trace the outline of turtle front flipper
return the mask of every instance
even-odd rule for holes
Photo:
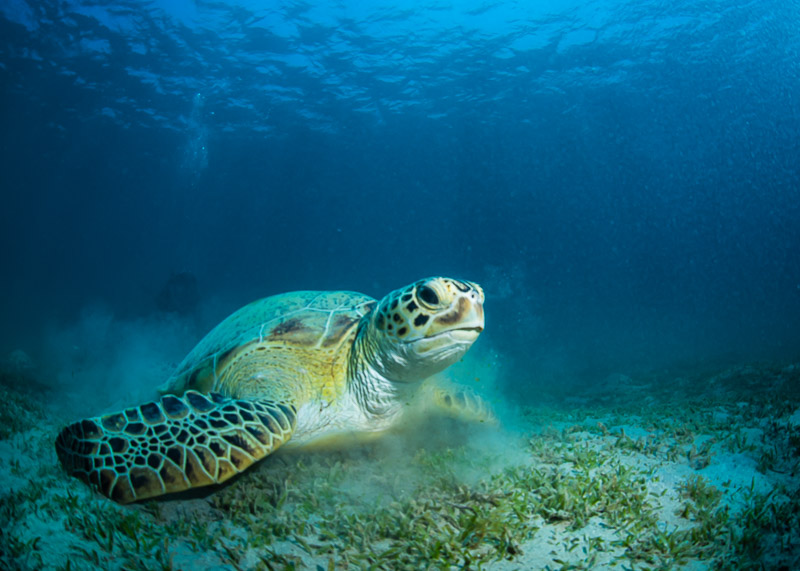
[[[428,380],[418,390],[413,403],[412,413],[443,416],[466,422],[481,422],[494,425],[499,424],[490,404],[481,396],[470,388],[437,378]]]
[[[204,395],[195,391],[187,391],[182,397],[167,395],[156,401],[117,413],[76,422],[63,429],[56,440],[56,450],[61,463],[70,474],[96,486],[102,494],[120,503],[126,503],[222,482],[243,471],[255,462],[271,453],[289,439],[296,424],[296,410],[294,406],[269,400],[251,400],[231,399],[218,394]]]
[[[454,418],[462,421],[486,423],[494,425],[499,423],[491,407],[486,400],[469,388],[439,381],[434,383],[427,383],[423,390],[423,397],[428,408],[434,413]]]

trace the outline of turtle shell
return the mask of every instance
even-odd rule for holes
[[[373,298],[359,293],[343,291],[328,292],[320,291],[301,291],[272,296],[255,301],[234,312],[208,333],[186,357],[163,388],[163,392],[180,394],[190,389],[206,393],[214,389],[215,380],[228,357],[247,345],[257,343],[266,351],[265,356],[268,361],[273,353],[277,359],[278,353],[269,349],[289,346],[305,350],[297,352],[280,351],[280,358],[285,360],[287,355],[308,355],[308,351],[334,354],[343,342],[352,342],[352,334],[363,316],[371,312],[377,302]],[[232,396],[236,396],[236,387],[232,387]]]

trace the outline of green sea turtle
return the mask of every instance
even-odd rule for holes
[[[61,430],[56,442],[57,455],[67,472],[97,487],[101,493],[118,502],[126,503],[225,481],[282,446],[304,446],[337,442],[346,437],[376,435],[396,425],[411,409],[432,409],[469,420],[493,420],[492,413],[483,401],[469,390],[439,383],[418,383],[459,360],[484,328],[483,291],[476,283],[434,276],[393,292],[379,301],[359,293],[304,291],[267,297],[243,307],[221,322],[191,351],[163,387],[161,399],[115,413],[76,422]]]

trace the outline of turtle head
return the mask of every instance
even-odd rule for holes
[[[372,366],[385,378],[394,381],[416,381],[437,373],[460,359],[484,329],[484,314],[483,310],[484,294],[480,286],[474,283],[443,277],[434,277],[421,280],[387,295],[370,315],[369,335],[373,352]]]

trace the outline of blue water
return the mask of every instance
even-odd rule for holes
[[[426,275],[446,274],[481,282],[487,291],[487,328],[482,341],[501,352],[509,384],[537,382],[547,368],[565,367],[577,377],[690,363],[800,358],[800,3],[795,0],[722,1],[470,2],[104,2],[4,0],[0,5],[0,237],[3,254],[0,350],[23,349],[40,361],[48,359],[40,339],[53,324],[74,322],[93,304],[103,303],[113,315],[131,319],[158,312],[157,295],[176,271],[195,276],[200,304],[218,302],[199,317],[198,333],[250,299],[293,289],[352,289],[377,297]]]

